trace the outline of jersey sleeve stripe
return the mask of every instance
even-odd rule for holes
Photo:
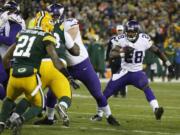
[[[41,25],[42,19],[43,19],[45,15],[43,11],[39,12],[41,13],[41,16],[38,21],[37,26],[40,27]]]
[[[47,35],[49,36],[45,36],[43,39],[43,41],[50,41],[54,43],[56,46],[56,40],[53,36]]]

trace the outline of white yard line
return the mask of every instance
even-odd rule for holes
[[[168,82],[166,79],[165,82],[163,82],[161,78],[156,78],[155,77],[154,82],[150,82],[150,79],[149,82],[151,83],[168,83],[166,82],[171,83],[180,83],[180,79],[178,80],[172,79],[172,81]],[[109,82],[109,79],[100,79],[100,82],[105,83]]]
[[[144,135],[147,134],[154,135],[152,134],[165,135],[180,135],[180,133],[163,132],[148,131],[144,130],[127,130],[123,129],[107,128],[101,128],[85,127],[86,126],[80,127],[73,127],[75,126],[71,127],[68,128],[69,129],[73,130],[72,129],[86,130],[99,131],[104,131],[123,133],[121,132],[125,133],[129,133],[132,132],[132,134],[135,133],[139,133]],[[53,125],[55,126],[48,126],[50,127],[44,126],[46,128],[46,129],[50,129],[51,127],[51,129],[56,128],[56,129],[58,128],[62,129],[60,128],[67,128],[63,126]],[[32,125],[24,125],[24,128],[35,128],[44,127],[42,126]]]
[[[120,114],[116,114],[116,116],[131,117],[133,117],[137,119],[150,118],[154,118],[155,120],[153,113],[151,114],[153,115],[143,115],[142,113],[139,115],[130,115],[122,114],[124,115]],[[80,115],[88,115],[92,116],[95,115],[96,111],[95,113],[86,113],[78,112],[70,111],[67,113],[72,114],[73,114],[77,115],[75,114]],[[165,116],[164,115],[162,119],[174,119],[178,120],[179,119],[180,121],[180,116],[179,115],[173,116],[166,116],[168,115]]]

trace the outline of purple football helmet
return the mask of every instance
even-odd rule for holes
[[[133,42],[137,40],[138,36],[139,36],[140,26],[138,22],[134,20],[131,20],[127,22],[125,26],[125,34],[128,40]]]
[[[64,19],[64,6],[60,4],[52,4],[47,7],[47,11],[53,16],[53,18],[57,20],[57,19],[61,21]]]

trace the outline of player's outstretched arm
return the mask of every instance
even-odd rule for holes
[[[16,46],[16,44],[13,44],[13,45],[9,47],[7,51],[2,60],[4,68],[7,69],[11,68],[10,67],[10,60],[12,59],[14,50],[15,50]]]
[[[168,68],[168,70],[171,76],[174,76],[175,74],[175,68],[174,67],[168,59],[166,55],[165,56],[164,52],[160,51],[161,50],[157,47],[153,45],[150,47],[150,50],[156,54],[165,64]]]
[[[64,66],[63,62],[60,60],[59,59],[59,58],[55,50],[54,44],[49,42],[48,46],[47,44],[46,46],[46,50],[48,54],[51,58],[55,67],[68,78],[69,81],[73,88],[76,89],[80,87],[75,81]]]
[[[49,56],[50,56],[55,67],[60,71],[64,68],[64,63],[63,65],[62,61],[60,61],[58,56],[55,50],[55,45],[53,43],[49,42],[47,43],[46,41],[47,46],[46,44],[46,50]]]

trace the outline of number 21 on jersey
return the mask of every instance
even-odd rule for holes
[[[17,44],[13,54],[13,56],[17,56],[30,57],[30,53],[34,40],[35,42],[36,37],[34,36],[30,37],[26,35],[21,35],[23,36],[20,36],[18,40],[18,44]]]

